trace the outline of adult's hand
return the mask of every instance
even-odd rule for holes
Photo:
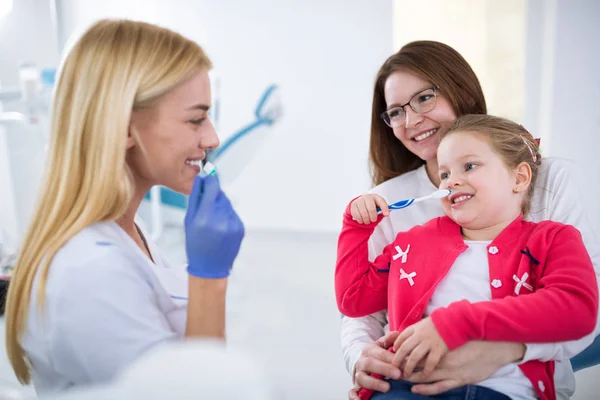
[[[184,221],[186,237],[186,251],[188,259],[188,273],[196,277],[214,279],[224,278],[228,276],[239,250],[244,234],[244,227],[239,217],[233,208],[229,200],[220,187],[217,177],[213,175],[204,177],[196,176]]]
[[[400,333],[396,331],[392,331],[376,341],[368,345],[363,349],[362,354],[356,364],[354,377],[355,387],[349,391],[348,396],[350,400],[358,400],[358,390],[361,388],[371,389],[381,392],[385,392],[389,391],[390,387],[389,383],[382,379],[371,376],[370,374],[379,374],[392,379],[400,379],[401,375],[400,368],[392,364],[394,354],[386,349],[391,347]]]
[[[406,380],[417,384],[412,389],[414,393],[429,396],[436,395],[458,387],[479,382],[488,378],[502,367],[510,363],[515,362],[523,358],[526,349],[524,344],[509,342],[496,342],[472,341],[446,354],[431,375],[427,376],[420,371],[402,378]]]

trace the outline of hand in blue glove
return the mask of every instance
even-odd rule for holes
[[[189,200],[187,212],[184,220],[186,237],[186,251],[188,259],[188,273],[196,277],[217,279],[229,276],[234,261],[238,253],[244,234],[244,226],[229,200],[221,189],[216,176],[211,175],[204,177],[196,176]]]

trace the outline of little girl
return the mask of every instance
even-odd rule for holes
[[[442,139],[437,152],[441,182],[440,189],[450,189],[452,193],[441,201],[446,215],[399,234],[372,263],[368,259],[368,240],[378,223],[390,212],[384,199],[374,194],[363,195],[352,201],[345,212],[342,232],[339,238],[335,282],[338,309],[346,316],[359,317],[388,308],[390,329],[401,332],[393,346],[395,365],[403,365],[403,376],[410,376],[417,366],[423,366],[422,374],[429,376],[445,353],[473,340],[525,342],[555,342],[579,339],[593,331],[597,319],[598,289],[592,263],[579,233],[574,227],[551,221],[536,223],[524,221],[541,161],[538,145],[522,126],[501,118],[484,115],[468,115],[458,119]],[[477,385],[460,388],[443,394],[438,398],[464,398],[466,392],[470,399],[555,399],[553,376],[554,363],[533,360],[517,365],[508,365]],[[409,399],[427,397],[410,393],[411,383],[401,381],[390,381],[392,389],[387,393],[378,393],[372,399]],[[374,392],[362,389],[360,397],[367,400]],[[382,215],[377,215],[376,206],[382,210]]]

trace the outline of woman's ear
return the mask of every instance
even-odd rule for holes
[[[139,135],[135,134],[135,129],[134,125],[132,121],[130,121],[127,138],[126,145],[126,149],[128,150],[136,146],[136,142],[135,138],[140,136]]]
[[[531,182],[532,176],[532,172],[531,168],[529,164],[525,162],[521,162],[514,170],[515,176],[515,188],[519,192],[525,192]]]

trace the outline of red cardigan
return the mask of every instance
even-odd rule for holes
[[[474,303],[464,300],[436,310],[431,314],[432,322],[451,351],[471,340],[526,342],[556,342],[579,339],[593,331],[598,313],[598,288],[592,263],[577,228],[548,220],[537,224],[525,221],[519,217],[507,227],[487,246],[492,300]],[[372,264],[368,259],[368,241],[380,219],[375,223],[364,225],[354,222],[347,208],[344,218],[343,228],[339,238],[335,282],[336,299],[340,313],[350,317],[359,317],[387,309],[391,329],[400,331],[422,319],[427,305],[436,287],[445,276],[457,258],[467,247],[462,237],[460,226],[447,217],[441,217],[398,234],[394,242],[386,247]],[[554,363],[533,360],[519,365],[542,399],[555,399],[554,375]]]

